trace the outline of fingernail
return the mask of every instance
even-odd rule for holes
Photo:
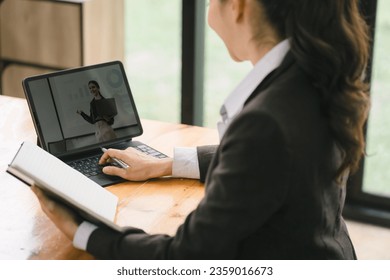
[[[54,210],[55,204],[53,201],[48,201],[47,204],[47,209],[52,212]]]
[[[37,188],[34,184],[32,187],[31,185],[31,189],[36,195],[37,193]]]

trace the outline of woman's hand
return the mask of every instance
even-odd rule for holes
[[[72,210],[65,206],[52,200],[39,189],[40,188],[32,185],[31,190],[34,192],[38,199],[40,204],[43,211],[48,217],[57,227],[58,229],[62,231],[69,240],[73,241],[74,236],[81,221],[79,219],[76,213],[75,214]]]
[[[155,178],[164,176],[168,176],[172,174],[172,164],[173,160],[170,158],[165,158],[161,159],[150,156],[143,153],[135,149],[130,147],[125,150],[109,149],[104,153],[100,159],[99,164],[105,164],[110,161],[110,158],[116,158],[121,160],[125,162],[130,167],[126,168],[121,168],[113,166],[107,166],[103,168],[103,173],[110,175],[115,175],[131,181],[143,181],[151,178]]]

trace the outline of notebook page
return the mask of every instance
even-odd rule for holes
[[[28,142],[24,142],[14,159],[11,165],[15,168],[23,172],[35,181],[38,186],[41,186],[56,194],[90,214],[94,213],[98,216],[110,221],[114,221],[118,199],[117,197],[99,185],[50,154],[34,144]]]

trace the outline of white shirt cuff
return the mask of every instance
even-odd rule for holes
[[[97,226],[86,221],[83,221],[79,226],[75,234],[73,241],[73,246],[78,249],[80,249],[86,251],[87,247],[88,240],[93,231],[98,228]]]
[[[172,176],[175,177],[183,178],[200,179],[199,163],[198,162],[197,149],[192,147],[188,148],[189,147],[174,147],[174,153],[172,171]]]

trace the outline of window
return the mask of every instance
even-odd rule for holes
[[[163,1],[157,0],[125,0],[125,67],[128,78],[135,100],[141,118],[152,119],[173,122],[180,122],[180,79],[181,57],[181,0],[175,0]]]
[[[182,1],[178,0],[161,1],[153,0],[125,0],[125,51],[125,67],[129,81],[137,106],[141,118],[152,119],[173,122],[180,122],[181,83],[181,49]],[[205,25],[205,50],[203,126],[215,128],[218,120],[220,107],[227,96],[250,70],[252,66],[247,62],[237,63],[231,59],[222,41],[207,24],[207,5],[204,5],[206,10]],[[183,1],[185,5],[192,1]],[[200,4],[199,0],[193,2]]]
[[[390,36],[390,28],[386,13],[390,13],[390,2],[383,0],[363,0],[361,3],[362,9],[370,26],[373,40],[373,55],[372,63],[369,68],[368,77],[371,83],[371,100],[372,106],[367,124],[367,130],[366,134],[367,144],[367,155],[362,162],[360,170],[349,180],[348,185],[347,204],[345,208],[345,216],[351,218],[367,222],[386,226],[390,226],[390,189],[389,185],[390,142],[390,134],[388,129],[388,125],[390,121],[390,102],[389,98],[390,80],[390,72],[387,68],[390,58],[387,49],[390,45],[389,34]]]
[[[388,184],[390,181],[390,129],[390,71],[389,67],[390,61],[390,55],[388,51],[390,48],[390,19],[388,15],[390,12],[390,1],[379,0],[377,9],[375,35],[372,75],[371,82],[371,99],[372,105],[368,122],[367,135],[367,156],[365,162],[363,189],[366,192],[390,197],[390,188]]]

